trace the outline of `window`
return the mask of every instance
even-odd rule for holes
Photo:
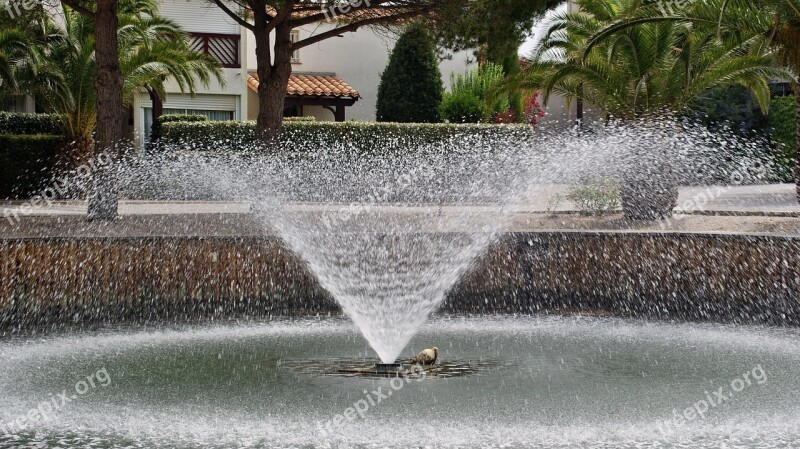
[[[234,35],[203,33],[191,33],[188,40],[191,49],[214,57],[224,68],[241,68],[239,57],[240,47],[240,35]]]
[[[295,49],[297,50],[293,50],[291,57],[291,62],[294,63],[300,63],[300,53],[299,49]],[[295,30],[290,33],[292,45],[300,40],[300,36],[299,31]]]

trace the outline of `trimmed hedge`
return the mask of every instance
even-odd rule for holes
[[[203,122],[209,120],[205,115],[195,114],[164,114],[157,119],[152,128],[150,136],[152,140],[148,147],[148,148],[152,148],[153,143],[160,139],[162,132],[162,128],[165,123],[186,122]]]
[[[57,153],[62,144],[63,138],[57,135],[20,135],[0,134],[0,188],[0,197],[7,197],[24,198],[45,188],[47,183],[52,177]]]
[[[56,135],[61,135],[61,120],[58,114],[41,114],[0,112],[0,134],[25,135],[37,134]]]
[[[338,145],[356,149],[359,154],[383,154],[395,151],[407,151],[430,144],[468,137],[495,138],[523,142],[532,138],[535,129],[528,125],[394,123],[378,122],[332,122],[291,121],[284,123],[278,146],[289,152],[304,152]],[[164,124],[163,135],[160,144],[168,151],[206,151],[221,152],[250,150],[258,147],[256,136],[255,122],[227,121],[208,121],[204,122],[177,122]]]
[[[160,116],[158,121],[162,124],[166,123],[181,122],[197,122],[208,121],[208,119],[205,115],[193,114],[165,114]]]
[[[284,122],[295,122],[316,121],[316,117],[312,116],[297,116],[295,117],[284,117]]]

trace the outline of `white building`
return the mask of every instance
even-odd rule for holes
[[[377,93],[381,74],[387,65],[396,37],[370,28],[362,28],[296,51],[293,57],[293,72],[287,93],[285,115],[313,116],[322,121],[342,120],[373,121],[376,116]],[[183,93],[173,84],[167,86],[168,95],[163,104],[165,114],[176,113],[203,114],[214,120],[255,120],[258,110],[255,46],[254,36],[228,16],[220,9],[206,0],[161,0],[161,14],[175,21],[191,35],[191,41],[195,49],[211,54],[224,66],[225,86],[214,81],[207,87],[200,86],[194,96]],[[139,143],[146,141],[152,122],[152,102],[148,94],[142,90],[132,105],[131,136]],[[440,63],[444,85],[449,87],[450,73],[465,73],[472,65],[470,52],[461,52]],[[331,29],[335,23],[320,22],[293,30],[293,39],[302,39]]]

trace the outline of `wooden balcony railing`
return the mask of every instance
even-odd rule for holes
[[[226,68],[241,68],[240,55],[240,36],[231,34],[195,33],[190,33],[189,44],[192,49],[210,55],[219,61],[222,66]]]

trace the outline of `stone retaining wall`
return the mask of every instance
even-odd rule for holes
[[[756,236],[684,234],[555,232],[551,233],[512,233],[504,235],[450,293],[441,311],[456,313],[584,313],[678,319],[794,324],[800,323],[800,238]],[[302,262],[273,238],[186,237],[136,238],[0,239],[0,329],[15,330],[42,326],[126,322],[181,322],[202,319],[339,313],[337,306],[304,267]]]

